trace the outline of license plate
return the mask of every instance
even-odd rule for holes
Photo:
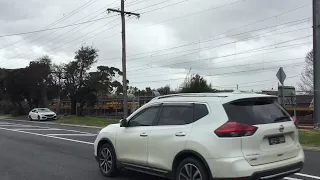
[[[279,136],[269,137],[269,144],[272,145],[285,143],[285,137],[283,135]]]

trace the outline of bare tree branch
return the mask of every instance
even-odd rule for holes
[[[305,60],[306,64],[302,73],[301,74],[301,82],[298,83],[299,88],[304,91],[305,91],[310,94],[313,94],[313,88],[314,90],[313,81],[313,50],[312,50],[308,53],[307,54]]]

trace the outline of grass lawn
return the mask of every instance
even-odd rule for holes
[[[13,117],[9,114],[0,114],[0,117],[3,118],[8,118]]]
[[[85,117],[81,117],[69,115],[67,116],[61,116],[55,121],[59,123],[71,124],[86,125],[91,126],[104,127],[110,124],[120,123],[119,122],[119,120],[112,120],[100,117],[89,117],[91,116]]]
[[[318,130],[299,130],[299,139],[301,144],[305,146],[312,147],[320,147],[320,131]]]

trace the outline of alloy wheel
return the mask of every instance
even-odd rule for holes
[[[111,151],[107,148],[105,148],[101,150],[100,155],[99,161],[101,170],[105,173],[111,172],[110,171],[112,167],[112,156]]]
[[[202,180],[202,176],[200,170],[194,165],[190,163],[186,164],[181,168],[181,169],[179,173],[179,180]]]

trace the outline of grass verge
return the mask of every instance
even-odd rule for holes
[[[11,118],[12,116],[13,115],[7,114],[0,114],[0,118]]]
[[[59,118],[55,121],[58,123],[72,124],[83,125],[91,126],[104,127],[110,124],[120,123],[119,122],[119,120],[112,120],[100,117],[83,117],[68,115],[69,116],[65,116],[57,117]]]
[[[318,130],[299,130],[299,138],[300,142],[303,146],[314,147],[320,147],[320,131]]]

